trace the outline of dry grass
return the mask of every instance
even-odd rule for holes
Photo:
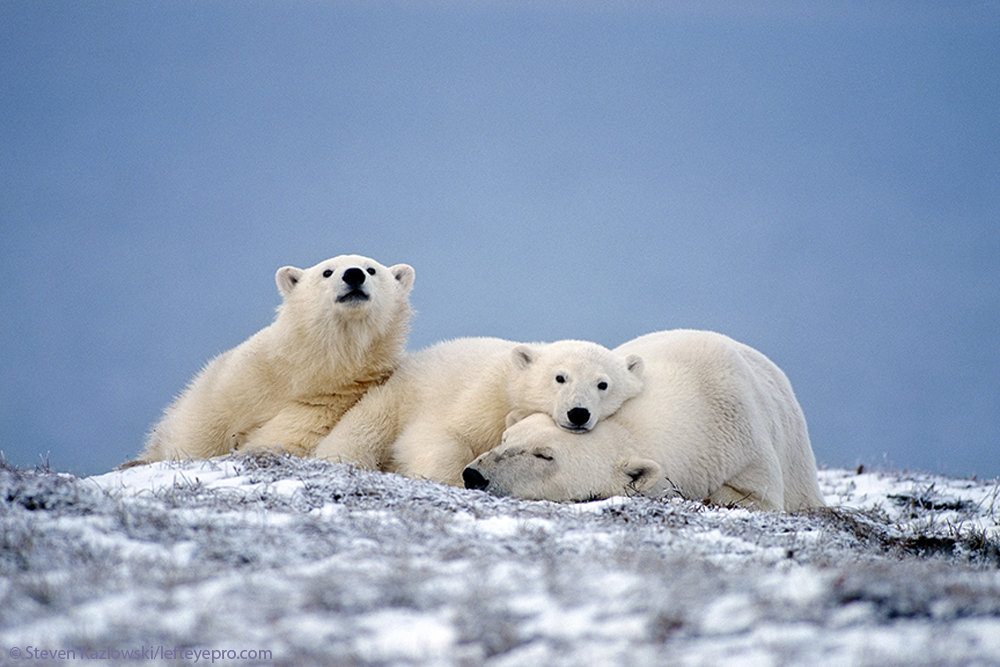
[[[886,495],[884,507],[905,511],[826,509],[792,514],[747,512],[687,502],[634,498],[575,505],[517,501],[272,453],[225,461],[164,466],[149,489],[115,488],[46,471],[0,467],[0,651],[9,646],[172,646],[271,650],[275,664],[697,664],[738,664],[749,655],[766,656],[766,664],[887,664],[934,665],[1000,658],[979,634],[1000,631],[1000,546],[995,535],[939,519],[944,513],[994,511],[933,489]],[[884,636],[895,638],[905,655],[857,649]]]

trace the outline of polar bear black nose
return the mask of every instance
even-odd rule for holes
[[[471,467],[466,467],[463,471],[462,475],[466,489],[483,490],[489,485],[489,481],[477,470]]]
[[[353,267],[346,270],[343,275],[343,281],[352,288],[356,288],[365,282],[366,277],[364,272],[359,268]]]
[[[571,423],[576,427],[580,427],[587,423],[590,419],[590,412],[585,408],[577,407],[568,411],[567,416]]]

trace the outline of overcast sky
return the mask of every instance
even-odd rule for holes
[[[584,338],[612,346],[656,329],[699,328],[720,331],[762,350],[787,372],[806,414],[817,460],[828,466],[874,465],[964,475],[1000,477],[1000,10],[995,2],[372,2],[31,2],[0,3],[0,451],[16,466],[42,462],[79,474],[99,473],[136,455],[150,425],[204,363],[269,323],[280,300],[272,275],[286,263],[306,267],[335,254],[356,253],[416,267],[411,350],[458,336],[487,335],[526,341]]]

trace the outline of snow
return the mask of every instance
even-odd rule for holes
[[[233,651],[223,664],[329,665],[764,665],[947,665],[1000,663],[1000,527],[997,509],[998,482],[944,478],[924,473],[821,470],[818,476],[830,509],[790,514],[729,509],[674,499],[622,498],[575,504],[520,501],[316,461],[273,455],[141,466],[82,479],[63,474],[0,466],[0,665],[14,663],[12,650],[153,647]],[[141,664],[181,664],[162,655]]]

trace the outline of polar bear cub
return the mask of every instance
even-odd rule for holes
[[[645,390],[586,435],[568,436],[543,415],[511,415],[501,446],[481,456],[463,471],[465,486],[523,498],[568,501],[636,494],[673,495],[769,510],[794,510],[825,505],[818,486],[816,465],[804,416],[786,377],[778,367],[758,351],[722,335],[703,331],[675,330],[646,335],[616,348],[616,353],[641,355],[645,363]]]
[[[542,412],[568,433],[585,432],[616,411],[626,401],[642,389],[643,361],[638,356],[617,354],[598,344],[571,340],[529,345],[493,338],[463,338],[445,342],[406,356],[387,383],[370,391],[317,446],[316,457],[397,472],[408,476],[462,486],[462,469],[479,455],[500,444],[507,415],[514,410],[525,413]]]
[[[211,360],[169,408],[151,432],[139,462],[222,455],[235,450],[279,447],[299,455],[311,453],[319,440],[370,387],[380,384],[392,373],[404,351],[412,309],[408,300],[415,276],[413,268],[402,263],[388,268],[367,257],[346,255],[331,258],[305,270],[287,265],[276,272],[275,280],[283,299],[273,323],[243,343]]]

